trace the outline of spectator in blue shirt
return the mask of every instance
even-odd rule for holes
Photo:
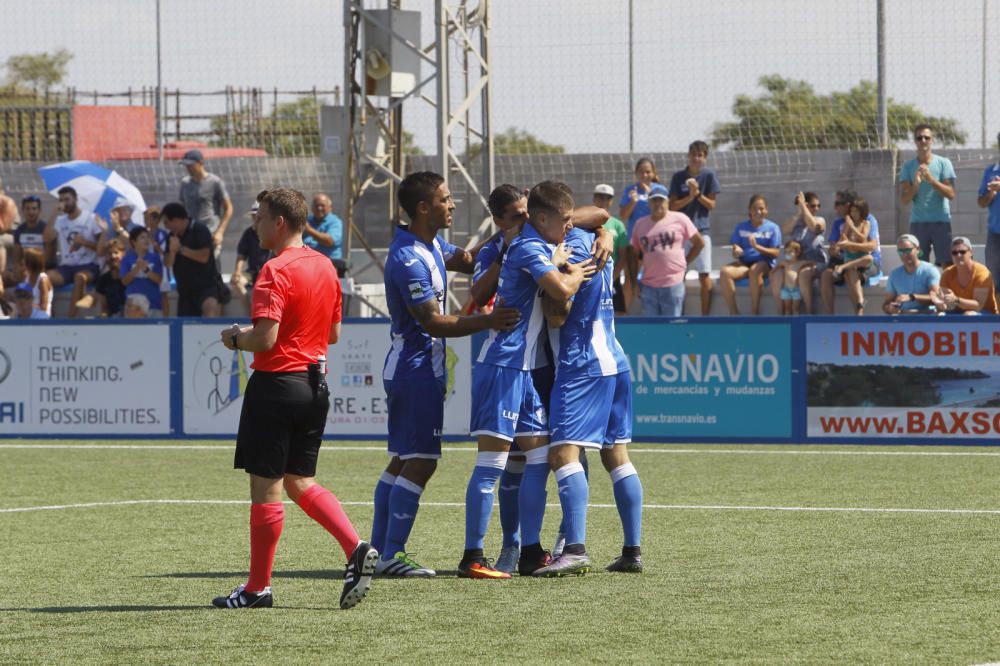
[[[719,181],[714,171],[705,166],[710,151],[707,143],[701,140],[692,142],[689,146],[687,167],[673,174],[670,182],[669,193],[670,210],[683,212],[691,219],[704,242],[703,249],[692,262],[691,268],[697,271],[699,278],[701,298],[701,314],[706,317],[710,312],[713,283],[711,279],[712,263],[711,264],[712,246],[710,226],[710,212],[716,207],[716,198],[721,189]]]
[[[940,300],[940,275],[937,268],[931,263],[921,260],[921,247],[917,238],[911,234],[902,234],[897,241],[897,248],[902,264],[891,272],[886,289],[886,295],[882,310],[887,314],[903,314],[934,313],[933,302]]]
[[[998,290],[1000,290],[1000,195],[1000,158],[996,163],[987,167],[984,172],[978,194],[977,202],[980,207],[988,209],[988,229],[985,256],[985,265],[990,271]],[[1000,147],[1000,132],[997,138]]]
[[[628,238],[631,238],[633,228],[637,220],[650,214],[648,202],[648,195],[655,184],[659,183],[658,175],[651,159],[646,156],[638,160],[635,169],[636,182],[625,187],[619,203],[619,214],[618,218],[626,222]]]
[[[719,280],[720,290],[731,315],[738,315],[739,311],[735,299],[735,281],[748,277],[750,283],[751,305],[752,315],[759,315],[761,294],[763,289],[763,281],[773,267],[782,247],[782,236],[780,226],[767,218],[768,210],[765,197],[760,194],[753,194],[749,204],[749,219],[738,224],[731,236],[732,252],[735,261],[721,268]]]
[[[956,174],[950,160],[932,153],[933,132],[929,124],[919,124],[914,129],[917,157],[903,164],[899,178],[901,185],[901,201],[903,205],[912,204],[910,216],[910,233],[918,239],[928,261],[933,247],[935,263],[945,266],[951,263],[950,250],[952,232],[949,201],[954,199]]]
[[[332,213],[332,203],[329,195],[318,193],[313,198],[312,207],[313,213],[308,217],[303,236],[304,243],[313,249],[327,256],[331,259],[342,259],[342,247],[343,223],[339,217]]]
[[[149,316],[162,316],[162,295],[160,288],[163,275],[162,259],[153,247],[149,231],[143,226],[135,226],[129,233],[129,238],[132,249],[127,252],[121,262],[119,270],[121,281],[125,286],[125,296],[142,293],[148,300]]]

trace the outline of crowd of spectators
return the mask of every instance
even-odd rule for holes
[[[835,313],[836,288],[843,285],[855,315],[866,312],[866,293],[886,278],[884,313],[996,314],[996,293],[1000,277],[1000,162],[985,168],[978,194],[977,204],[989,211],[985,256],[977,263],[969,238],[952,236],[950,203],[956,197],[956,175],[951,161],[933,152],[934,132],[924,123],[913,130],[917,156],[903,164],[899,176],[901,204],[910,208],[909,229],[895,243],[900,265],[884,276],[878,222],[865,198],[850,190],[835,192],[833,221],[820,216],[821,200],[817,192],[799,192],[793,202],[793,214],[781,225],[770,219],[768,201],[761,193],[750,196],[747,218],[727,234],[733,260],[713,272],[711,215],[723,186],[709,163],[709,145],[701,140],[690,144],[686,164],[663,185],[651,158],[641,158],[635,166],[635,180],[625,187],[618,201],[618,213],[605,226],[615,239],[614,309],[620,316],[628,312],[677,317],[684,313],[688,275],[697,275],[701,315],[709,315],[716,284],[730,314],[740,314],[736,296],[745,284],[750,296],[750,314],[758,315],[768,288],[781,314]],[[180,162],[188,172],[179,185],[178,201],[144,211],[144,226],[133,224],[130,202],[117,201],[107,220],[81,209],[73,187],[62,187],[47,220],[43,219],[43,199],[34,195],[24,196],[19,205],[0,187],[0,287],[6,285],[13,302],[0,301],[0,318],[16,312],[35,318],[51,316],[55,290],[70,288],[69,317],[76,317],[82,308],[96,309],[103,316],[171,316],[170,291],[176,290],[177,316],[221,316],[222,308],[232,296],[248,311],[252,285],[270,253],[261,249],[254,223],[256,204],[248,214],[251,222],[241,234],[229,282],[224,284],[218,260],[222,240],[234,211],[223,180],[205,169],[203,153],[191,149]],[[304,235],[305,244],[329,257],[341,273],[346,269],[341,245],[343,226],[328,194],[316,193]],[[604,182],[594,187],[593,204],[610,212],[616,190]],[[30,292],[33,307],[15,305]],[[822,307],[814,306],[818,286]]]
[[[22,198],[19,213],[16,202],[5,193],[0,180],[0,319],[17,318],[45,319],[52,316],[56,290],[70,290],[68,316],[126,317],[131,318],[171,316],[171,295],[176,294],[176,316],[221,317],[222,307],[235,295],[245,312],[249,312],[249,293],[270,252],[261,249],[256,230],[257,203],[248,214],[250,220],[238,243],[236,261],[228,284],[224,282],[218,258],[223,237],[234,210],[223,180],[205,169],[202,152],[191,149],[180,162],[188,172],[179,185],[178,200],[142,211],[142,224],[133,223],[134,205],[122,198],[114,202],[107,219],[81,208],[76,190],[70,186],[60,188],[47,220],[43,218],[43,198],[32,194]],[[331,197],[319,192],[313,198],[313,211],[305,232],[307,244],[325,255],[342,271],[342,222],[332,211]]]

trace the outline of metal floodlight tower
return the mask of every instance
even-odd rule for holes
[[[404,101],[421,99],[436,109],[437,156],[434,168],[445,178],[452,190],[467,191],[470,197],[463,203],[470,216],[469,243],[475,243],[489,226],[487,198],[494,185],[494,158],[491,122],[489,32],[491,0],[434,0],[435,41],[428,46],[419,46],[421,13],[401,10],[401,0],[387,0],[382,10],[363,0],[344,0],[345,49],[345,124],[347,128],[343,201],[348,224],[347,249],[355,235],[381,269],[381,265],[353,221],[354,204],[372,187],[386,187],[393,225],[400,221],[395,191],[405,172],[402,113]],[[481,167],[476,175],[467,157],[473,141],[479,142]],[[462,87],[459,104],[452,106],[452,93]],[[473,107],[478,104],[479,122],[473,123]],[[434,97],[428,94],[434,81]],[[464,148],[457,147],[464,136]]]

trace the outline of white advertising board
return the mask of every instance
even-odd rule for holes
[[[170,433],[170,380],[169,327],[153,325],[102,324],[72,326],[50,325],[23,325],[5,326],[0,341],[0,434],[151,435]]]
[[[381,373],[389,342],[389,323],[382,321],[367,323],[354,321],[343,325],[340,341],[330,347],[328,353],[328,384],[331,392],[326,434],[336,436],[355,435],[361,437],[384,438],[387,433],[387,411]],[[237,432],[244,389],[251,373],[252,354],[227,350],[219,338],[221,327],[217,324],[185,324],[182,329],[184,406],[183,413],[184,432],[189,435],[233,435]],[[446,395],[444,435],[468,435],[471,392],[471,350],[469,338],[449,340],[447,360],[449,379]]]

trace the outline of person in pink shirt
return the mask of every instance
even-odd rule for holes
[[[638,255],[631,268],[633,280],[638,274],[641,266],[640,293],[643,315],[653,315],[682,316],[685,293],[685,277],[688,265],[699,255],[705,244],[690,218],[683,213],[669,211],[668,192],[662,185],[654,184],[647,195],[651,214],[636,221],[631,236],[631,245],[636,251],[633,256]],[[690,243],[690,249],[685,253],[685,243]]]

